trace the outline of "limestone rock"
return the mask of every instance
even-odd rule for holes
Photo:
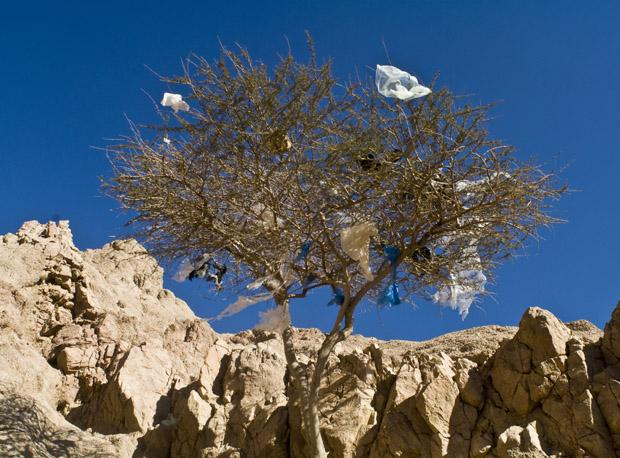
[[[240,457],[300,457],[308,455],[301,429],[300,393],[288,373],[280,336],[259,330],[232,335],[216,335],[206,321],[196,318],[188,306],[163,287],[162,269],[135,240],[117,240],[99,249],[81,252],[74,246],[68,224],[27,222],[15,233],[0,238],[0,456],[29,456]],[[320,392],[321,432],[331,457],[610,457],[620,452],[620,306],[603,332],[584,320],[565,324],[541,308],[527,308],[518,328],[491,326],[451,333],[426,342],[382,341],[355,335],[338,344],[328,361]],[[318,329],[296,329],[293,338],[302,370],[310,370],[324,336]]]
[[[602,345],[602,349],[609,364],[617,365],[620,360],[620,301],[614,310],[612,314],[611,320],[607,323],[605,327]]]
[[[548,456],[542,448],[536,427],[536,422],[532,422],[524,428],[517,425],[511,426],[501,433],[498,439],[497,447],[495,452],[498,458],[547,458]]]

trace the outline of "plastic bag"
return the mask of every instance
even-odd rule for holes
[[[477,250],[476,242],[470,242],[468,246],[463,250],[463,258],[448,275],[449,280],[448,284],[439,289],[433,296],[433,301],[458,311],[462,319],[465,319],[468,314],[471,305],[479,294],[484,293],[487,279],[481,268],[481,262]]]
[[[167,107],[171,107],[176,114],[179,111],[189,111],[190,107],[182,98],[181,94],[176,94],[164,92],[161,105]]]
[[[274,154],[283,153],[291,149],[293,145],[288,135],[285,131],[279,130],[275,130],[266,136],[263,143],[268,150],[269,151]]]
[[[258,325],[257,324],[254,329],[282,333],[287,327],[291,325],[290,315],[285,307],[278,306],[278,307],[259,313],[261,319]]]
[[[298,262],[306,259],[308,255],[313,242],[311,241],[313,240],[306,240],[302,245],[296,258],[295,257],[295,262]]]
[[[377,88],[380,94],[386,97],[397,98],[406,101],[425,96],[431,93],[430,89],[418,83],[418,81],[415,77],[408,73],[395,67],[388,65],[377,65],[376,70],[376,82]]]
[[[274,212],[272,210],[262,203],[258,203],[253,205],[250,209],[258,219],[258,223],[264,228],[270,230],[272,230],[283,227],[284,223],[283,219],[275,216]]]
[[[360,271],[368,281],[372,281],[374,277],[370,269],[369,250],[370,237],[378,235],[378,231],[374,223],[361,223],[351,227],[341,230],[341,246],[346,254],[359,263]]]
[[[221,312],[216,316],[209,320],[219,320],[226,317],[236,314],[248,307],[255,304],[272,298],[272,296],[269,292],[264,294],[256,295],[251,297],[241,296],[232,304],[228,306]]]
[[[191,273],[202,266],[206,263],[212,258],[211,254],[207,253],[193,259],[187,258],[183,260],[179,266],[177,273],[173,277],[174,280],[178,282],[182,282],[188,279]]]
[[[343,291],[341,288],[335,287],[332,286],[332,290],[333,294],[332,298],[327,304],[328,306],[333,305],[341,306],[344,302],[345,300],[345,296]]]
[[[380,295],[377,302],[379,306],[384,307],[388,305],[399,305],[401,302],[399,295],[398,285],[394,282],[387,285]]]
[[[273,274],[258,278],[249,284],[247,285],[247,289],[256,290],[263,286],[273,288],[277,291],[290,286],[297,280],[289,268],[290,260],[281,260],[278,274]],[[277,279],[280,278],[281,282]]]

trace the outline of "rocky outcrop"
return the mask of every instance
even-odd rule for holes
[[[279,335],[251,330],[235,335],[219,335],[170,292],[162,288],[162,269],[135,240],[118,240],[96,250],[79,251],[73,244],[68,224],[26,222],[18,232],[0,237],[0,456],[241,457],[274,457],[305,456],[307,452],[300,429],[299,395],[290,381]],[[620,449],[620,306],[603,332],[586,321],[564,324],[543,308],[527,308],[518,328],[489,326],[446,335],[427,342],[380,341],[355,335],[337,345],[329,360],[321,390],[321,428],[330,457],[595,457],[615,457]],[[311,365],[324,335],[317,330],[297,329],[294,336],[301,365]]]

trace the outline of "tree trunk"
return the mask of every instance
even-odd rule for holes
[[[305,372],[300,366],[296,356],[293,341],[293,334],[292,327],[288,326],[282,333],[284,349],[288,367],[291,377],[291,381],[294,387],[300,393],[302,424],[302,433],[310,449],[312,458],[327,458],[327,454],[320,431],[320,424],[318,406],[319,397],[318,394],[318,389],[312,390]],[[278,300],[278,307],[285,307],[288,313],[288,300]],[[316,366],[313,375],[313,381],[316,375]]]
[[[320,429],[319,405],[320,401],[320,384],[329,357],[337,343],[347,338],[352,332],[352,321],[347,318],[345,330],[340,330],[337,322],[331,333],[326,336],[318,352],[311,380],[309,381],[305,370],[301,368],[297,359],[294,346],[292,326],[287,327],[282,334],[284,349],[288,367],[293,385],[300,394],[302,421],[302,433],[308,444],[313,458],[327,458],[327,454]],[[276,299],[278,307],[284,307],[287,313],[289,305],[287,299]]]

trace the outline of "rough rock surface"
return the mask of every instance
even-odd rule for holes
[[[0,237],[0,456],[239,457],[272,457],[305,456],[297,394],[290,382],[279,336],[255,330],[234,335],[219,335],[162,285],[162,269],[135,240],[118,240],[96,250],[80,251],[74,246],[68,224],[26,222],[18,232]],[[543,308],[527,308],[518,328],[490,326],[449,334],[427,342],[381,341],[356,335],[338,345],[328,364],[321,394],[321,428],[330,457],[613,457],[620,451],[620,307],[615,310],[604,332],[585,321],[564,324]],[[323,336],[318,330],[297,330],[294,338],[302,362],[312,361]]]

